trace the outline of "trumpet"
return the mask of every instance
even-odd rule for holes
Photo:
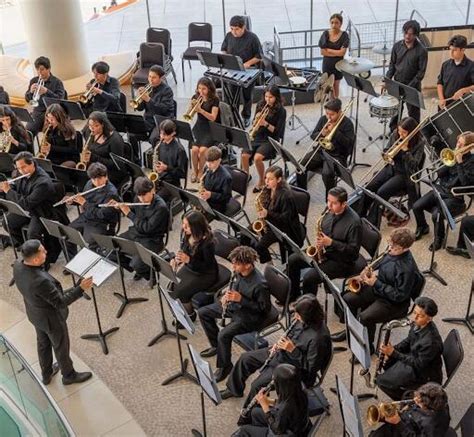
[[[384,418],[388,417],[392,417],[400,411],[402,406],[407,406],[414,403],[414,398],[409,400],[405,400],[388,402],[378,404],[373,404],[368,407],[367,414],[367,421],[370,426],[374,426],[381,422],[384,422]]]
[[[32,107],[36,107],[39,106],[40,100],[40,88],[43,87],[45,82],[44,79],[40,78],[39,79],[36,84],[37,86],[31,100],[29,102]]]
[[[136,207],[139,206],[149,206],[150,204],[151,203],[131,202],[116,202],[118,203],[108,204],[110,203],[96,205],[100,208],[110,208],[108,207],[118,208],[122,206]]]
[[[184,120],[189,122],[194,116],[197,112],[197,111],[201,106],[203,102],[203,98],[204,97],[200,96],[196,99],[192,99],[190,105],[187,110],[183,117]]]
[[[256,115],[253,122],[252,126],[249,132],[249,136],[252,141],[254,140],[258,131],[260,127],[259,125],[261,121],[266,119],[268,115],[270,110],[270,106],[267,104],[265,104],[258,116]]]
[[[474,185],[469,185],[471,186],[455,187],[451,189],[451,194],[456,197],[459,196],[463,196],[465,195],[470,196],[474,195]],[[464,192],[461,191],[464,190],[468,190]]]
[[[99,85],[100,85],[97,80],[94,80],[91,84],[90,88],[83,94],[79,97],[80,102],[84,104],[86,104],[90,102],[95,96],[92,91],[93,89]]]
[[[255,198],[255,206],[257,213],[267,208],[270,201],[270,189],[265,187]],[[266,227],[265,218],[255,220],[252,224],[252,228],[255,233],[262,233]]]
[[[81,161],[76,164],[76,169],[84,171],[86,170],[90,160],[90,155],[91,153],[89,149],[89,146],[92,140],[93,136],[92,131],[83,147],[82,151],[80,155],[80,160]]]
[[[47,136],[51,126],[52,125],[48,124],[47,127],[43,133],[43,134],[39,148],[39,153],[35,156],[40,159],[47,159],[47,155],[48,156],[50,151],[51,145],[47,140]],[[42,152],[42,148],[43,150],[44,148],[48,148],[48,152]]]
[[[359,276],[354,276],[356,277],[349,278],[347,281],[346,289],[353,293],[359,293],[362,287],[362,281]],[[366,266],[364,270],[367,277],[370,277],[372,274],[374,266],[387,254],[388,254],[392,246],[388,245],[386,248],[379,256]]]
[[[143,96],[148,95],[151,93],[153,87],[151,84],[147,84],[144,88],[142,92],[134,99],[130,100],[130,105],[135,111],[142,102],[143,98]]]
[[[106,186],[106,184],[102,184],[104,185],[97,186],[83,192],[77,193],[71,196],[66,197],[60,201],[53,204],[53,207],[56,207],[66,203],[69,201],[74,200],[76,197],[83,196],[98,190],[101,189]]]
[[[307,256],[313,258],[317,257],[317,261],[319,264],[322,260],[325,251],[325,247],[319,248],[315,245],[309,245],[306,249],[305,251]],[[322,232],[322,223],[325,216],[329,213],[329,209],[326,209],[316,222],[316,239]]]

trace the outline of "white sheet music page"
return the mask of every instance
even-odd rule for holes
[[[85,272],[90,269],[92,265],[98,261],[101,257],[100,255],[94,252],[87,248],[82,248],[80,251],[65,267],[67,270],[79,276],[83,277]]]
[[[100,259],[85,275],[87,278],[92,276],[93,280],[93,284],[98,287],[102,285],[117,269],[115,265],[109,262],[104,259]]]

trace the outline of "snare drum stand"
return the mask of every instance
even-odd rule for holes
[[[308,134],[309,130],[298,115],[295,114],[296,96],[296,91],[294,88],[290,88],[291,90],[291,104],[292,110],[291,115],[288,120],[288,127],[289,125],[291,131],[297,130],[299,127],[303,127]]]
[[[391,119],[387,118],[382,118],[379,122],[383,124],[383,133],[375,138],[366,145],[360,150],[364,153],[365,153],[368,148],[372,145],[380,140],[382,140],[382,148],[379,148],[382,152],[385,148],[389,138],[389,135],[387,135],[387,125]]]

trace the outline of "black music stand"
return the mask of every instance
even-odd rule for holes
[[[161,124],[162,121],[170,119],[175,123],[176,127],[176,138],[182,139],[191,143],[195,143],[195,141],[192,130],[191,124],[185,121],[180,120],[160,115],[155,115],[154,120],[157,127]]]
[[[214,211],[215,216],[221,221],[227,224],[228,229],[232,228],[236,236],[238,235],[247,237],[250,241],[251,245],[256,245],[259,240],[258,236],[252,232],[252,231],[235,220],[217,211]]]
[[[223,402],[211,367],[208,362],[202,359],[199,354],[192,345],[187,344],[192,363],[196,373],[197,380],[201,389],[200,395],[201,399],[201,409],[203,428],[203,433],[195,429],[192,429],[192,435],[196,437],[207,437],[206,418],[205,412],[204,393],[216,406]]]
[[[304,166],[302,166],[299,162],[281,143],[270,137],[268,139],[270,143],[274,148],[280,156],[284,163],[284,170],[285,178],[289,179],[288,178],[288,169],[287,162],[292,163],[295,169],[298,174],[302,174],[306,171]]]
[[[234,154],[232,146],[235,146],[243,150],[251,151],[252,147],[250,138],[248,132],[244,129],[222,125],[222,124],[210,121],[211,134],[214,140],[227,147],[228,164],[232,165],[231,158]]]
[[[6,173],[11,174],[15,169],[15,165],[13,160],[14,156],[14,155],[8,153],[2,152],[0,152],[0,173]]]
[[[338,400],[343,422],[343,436],[358,437],[362,437],[364,436],[359,406],[357,401],[357,397],[353,396],[351,392],[347,388],[337,374],[336,377],[336,383]]]
[[[332,164],[335,171],[336,176],[343,181],[349,186],[353,189],[356,187],[351,174],[351,170],[347,168],[323,149],[321,150],[322,154],[326,161]]]
[[[121,258],[121,254],[123,254],[131,256],[138,255],[135,242],[123,238],[99,234],[92,234],[92,238],[96,241],[99,246],[107,250],[115,252],[116,257],[119,270],[121,283],[123,294],[114,291],[113,295],[121,301],[121,305],[118,310],[116,317],[120,319],[127,305],[137,303],[149,301],[144,297],[130,298],[127,295],[124,277],[124,269]]]
[[[146,177],[146,175],[142,168],[137,164],[121,156],[117,155],[113,153],[109,153],[112,159],[119,170],[126,173],[134,180],[139,177]]]
[[[47,97],[42,97],[46,107],[48,107],[53,104],[59,104],[66,112],[71,120],[85,120],[86,117],[81,106],[79,102],[76,102],[62,99]]]
[[[425,109],[424,101],[422,93],[415,88],[409,86],[401,83],[389,78],[385,77],[384,80],[385,87],[388,94],[396,98],[400,101],[397,123],[398,124],[402,118],[403,106],[404,103],[407,103],[413,106],[415,106],[421,109]]]
[[[90,256],[91,258],[96,257],[95,259],[101,262],[105,262],[109,264],[104,258],[92,251],[81,245],[84,241],[81,234],[77,230],[67,227],[63,228],[69,241],[77,245],[82,247],[81,251],[64,267],[74,274],[83,277],[80,271],[71,268],[71,263],[75,263],[76,260],[80,260],[83,254]],[[96,334],[86,334],[81,336],[82,339],[91,340],[100,342],[104,354],[107,355],[109,351],[106,340],[107,336],[119,330],[119,327],[113,327],[104,332],[103,332],[100,320],[94,286],[91,289],[95,314],[99,332]],[[89,265],[84,274],[89,274]]]
[[[87,173],[87,171],[74,168],[65,167],[60,165],[52,164],[52,170],[56,178],[60,180],[67,186],[71,186],[75,188],[78,192],[82,191],[85,185],[89,180]]]
[[[7,105],[9,109],[11,109],[22,122],[27,123],[33,123],[33,118],[32,118],[30,113],[26,108],[8,105]]]
[[[191,205],[191,206],[201,210],[210,217],[207,218],[214,218],[216,213],[210,206],[208,202],[202,199],[197,195],[186,190],[178,188],[181,198],[185,206]]]
[[[37,166],[41,168],[46,172],[53,178],[56,178],[55,171],[54,173],[53,165],[51,161],[47,159],[37,158],[39,157],[33,157],[34,161]]]

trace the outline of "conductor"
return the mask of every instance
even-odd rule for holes
[[[47,386],[60,368],[62,375],[62,381],[64,385],[84,382],[92,377],[92,372],[77,372],[70,357],[70,344],[66,321],[68,314],[68,305],[82,297],[91,298],[83,292],[92,287],[92,277],[83,279],[78,286],[63,291],[61,284],[52,276],[43,269],[47,253],[40,241],[35,239],[30,239],[23,244],[21,250],[23,261],[17,260],[14,265],[13,270],[15,283],[23,296],[28,318],[35,328],[37,337],[37,348],[43,384]],[[53,350],[58,362],[53,364]]]

